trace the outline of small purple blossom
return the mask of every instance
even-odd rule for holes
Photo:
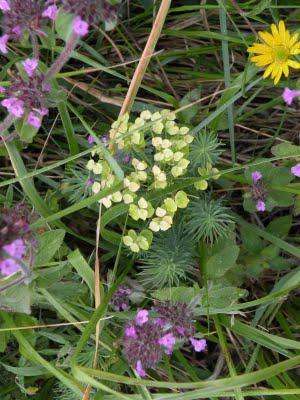
[[[1,53],[6,54],[8,52],[7,47],[7,43],[9,39],[9,36],[6,34],[5,34],[0,37],[0,52],[3,52]]]
[[[129,307],[129,296],[131,295],[132,291],[130,288],[125,286],[126,285],[121,285],[118,289],[114,294],[110,302],[110,304],[115,311],[124,311],[128,309]],[[94,180],[92,177],[93,182],[90,184],[94,184]]]
[[[91,144],[95,143],[95,140],[93,136],[92,135],[88,135],[88,136],[87,140],[89,144]]]
[[[0,271],[2,275],[7,276],[18,271],[20,267],[19,266],[18,260],[21,260],[24,256],[26,252],[26,247],[24,241],[21,239],[17,239],[15,240],[9,244],[2,246],[2,253],[4,253],[4,259],[0,261]],[[13,258],[7,257],[7,256],[7,255],[12,257]]]
[[[53,5],[49,5],[42,13],[42,16],[46,18],[48,18],[54,21],[55,20],[57,19],[58,11],[58,9],[56,5],[54,3]]]
[[[252,181],[255,185],[261,178],[262,180],[262,173],[259,171],[256,171],[252,172],[251,177],[252,177]]]
[[[6,0],[0,0],[0,10],[4,11],[2,12],[9,11],[10,9],[10,5],[8,1]]]
[[[29,77],[32,77],[34,73],[37,68],[38,64],[38,60],[34,58],[30,59],[29,58],[22,62],[22,64],[26,72]]]
[[[173,353],[172,352],[176,342],[176,338],[172,333],[168,333],[159,339],[159,344],[164,347],[169,355]]]
[[[0,86],[0,93],[5,93],[6,92],[6,88],[2,86]]]
[[[295,90],[287,88],[285,88],[282,94],[283,99],[287,105],[291,105],[295,97],[296,97],[300,96],[300,92],[299,90]]]
[[[196,352],[200,352],[204,350],[207,346],[207,343],[205,339],[200,339],[190,338],[190,341],[193,347]]]
[[[257,200],[256,205],[256,210],[260,212],[264,212],[266,208],[265,203],[263,200]]]
[[[33,127],[37,129],[39,129],[41,126],[41,119],[32,112],[30,112],[27,118],[27,123]]]
[[[136,364],[136,370],[139,376],[141,377],[145,377],[146,375],[146,373],[144,369],[143,368],[142,364],[140,360],[138,360]]]
[[[2,100],[1,105],[6,108],[7,108],[8,112],[18,118],[22,116],[24,113],[24,105],[23,101],[13,97],[12,97],[10,98],[9,98]]]
[[[291,168],[291,172],[294,176],[299,177],[300,177],[300,163],[297,164]]]
[[[82,19],[80,16],[76,16],[74,19],[72,28],[73,32],[77,34],[78,36],[82,37],[86,35],[88,33],[89,27],[88,23],[83,20]]]
[[[137,338],[136,330],[134,326],[130,325],[132,326],[127,326],[125,329],[125,334],[127,337],[136,338]]]
[[[147,310],[143,309],[141,310],[139,310],[136,316],[136,323],[140,326],[141,326],[146,323],[149,319],[149,314]]]

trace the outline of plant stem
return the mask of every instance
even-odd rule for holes
[[[120,112],[120,116],[130,111],[133,104],[138,91],[151,58],[153,54],[155,47],[160,35],[167,15],[171,4],[171,0],[162,0],[162,2],[154,23],[150,34],[145,47],[138,65],[136,69],[133,77],[128,91]]]
[[[14,115],[10,114],[8,114],[5,118],[0,124],[0,136],[3,136],[4,138],[3,132],[4,132],[12,125],[16,118]]]
[[[49,69],[44,78],[44,82],[51,80],[62,68],[68,60],[75,48],[78,42],[79,38],[79,37],[76,33],[72,32],[70,37],[66,44],[66,45],[64,49]]]

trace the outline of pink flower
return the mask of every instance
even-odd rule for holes
[[[41,115],[41,116],[45,116],[49,114],[49,110],[48,109],[44,107],[45,108],[35,109],[33,110],[35,111]]]
[[[16,98],[7,98],[9,99],[4,99],[1,103],[2,106],[6,108],[7,108],[8,112],[12,114],[16,117],[18,118],[22,116],[24,112],[23,101]]]
[[[282,94],[283,99],[287,105],[291,105],[295,97],[296,97],[300,96],[300,91],[298,90],[294,90],[287,88],[285,88]]]
[[[6,92],[6,88],[2,86],[0,86],[0,93],[5,93]]]
[[[262,200],[258,200],[256,203],[256,210],[262,212],[266,211],[265,210],[265,202]]]
[[[144,369],[143,368],[142,364],[140,360],[138,360],[136,364],[136,370],[139,376],[141,377],[145,377],[146,375],[146,373]]]
[[[297,177],[300,177],[300,163],[297,164],[291,168],[291,173]]]
[[[4,35],[0,37],[0,52],[3,52],[1,53],[6,54],[8,52],[7,48],[7,44],[9,37],[7,34],[4,34]]]
[[[38,60],[34,58],[30,59],[29,58],[22,62],[22,64],[26,72],[29,77],[32,77],[38,65]]]
[[[262,178],[262,175],[260,171],[253,171],[251,175],[253,183],[255,184],[256,183]]]
[[[139,310],[136,316],[135,320],[138,326],[139,324],[140,326],[144,324],[148,321],[149,317],[149,314],[147,310],[141,309],[143,310]]]
[[[167,354],[171,354],[173,350],[174,346],[176,342],[176,338],[175,337],[172,333],[168,333],[159,339],[159,344],[167,349]]]
[[[0,10],[4,11],[2,12],[9,11],[10,9],[10,5],[8,1],[6,0],[0,0]]]
[[[79,36],[85,36],[88,32],[89,27],[88,23],[83,20],[82,20],[80,16],[76,16],[74,19],[73,24],[73,32],[77,34]]]
[[[56,20],[57,18],[58,13],[58,9],[56,5],[54,4],[49,6],[43,11],[42,16],[45,17],[46,17],[52,20]]]
[[[190,341],[193,347],[196,352],[200,352],[204,350],[207,346],[207,343],[205,339],[199,339],[199,340],[194,338],[190,338]]]
[[[20,37],[22,33],[22,30],[20,26],[18,25],[16,25],[12,30],[14,34],[18,37]]]
[[[11,243],[2,247],[3,251],[7,253],[9,255],[15,258],[20,259],[23,257],[26,251],[26,248],[23,240],[21,239],[16,239]]]
[[[136,331],[134,326],[127,326],[125,330],[125,335],[128,337],[136,338],[137,336]]]
[[[95,140],[93,136],[91,135],[89,135],[87,139],[88,143],[91,144],[95,143]]]
[[[33,127],[39,129],[41,125],[41,119],[34,114],[33,112],[30,112],[27,118],[27,123]]]

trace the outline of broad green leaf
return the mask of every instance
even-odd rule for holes
[[[69,254],[68,259],[71,264],[76,270],[79,275],[85,282],[88,286],[90,290],[91,293],[94,293],[94,273],[92,269],[86,261],[78,249]]]
[[[276,145],[271,148],[271,151],[274,156],[280,156],[278,157],[285,156],[300,156],[300,146],[295,145],[288,143],[283,143]]]
[[[218,278],[224,275],[228,270],[234,266],[238,257],[239,253],[239,246],[234,245],[223,248],[220,252],[213,255],[207,260],[206,267],[206,271],[208,279]]]
[[[30,314],[31,299],[30,288],[26,285],[18,285],[20,286],[15,286],[4,291],[0,292],[0,309],[9,312],[16,312],[21,313]]]
[[[38,242],[38,250],[35,261],[36,265],[46,264],[48,262],[52,259],[61,246],[62,246],[65,234],[65,231],[61,229],[56,230],[48,231],[39,236]]]

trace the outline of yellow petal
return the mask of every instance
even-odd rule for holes
[[[291,38],[289,42],[289,47],[292,48],[297,41],[299,37],[299,33],[295,33]]]
[[[259,55],[251,58],[251,61],[255,62],[258,66],[264,66],[270,64],[273,60],[272,56],[270,55]]]
[[[274,64],[270,64],[272,65],[269,65],[265,71],[264,76],[263,74],[263,78],[267,78],[272,72],[274,67]]]
[[[277,27],[275,24],[271,24],[271,29],[272,33],[274,36],[279,34]]]
[[[272,47],[275,45],[275,41],[273,36],[268,32],[258,32],[258,34],[264,42],[268,45]]]
[[[300,63],[292,60],[287,60],[288,67],[289,66],[292,68],[296,69],[300,69]]]
[[[274,80],[274,83],[276,86],[279,81],[281,77],[282,73],[282,67],[279,67],[279,70]]]
[[[286,78],[287,76],[288,78],[289,73],[289,69],[287,63],[284,63],[282,67],[283,72]]]
[[[270,53],[272,52],[272,48],[264,44],[258,43],[255,44],[247,49],[248,52],[250,53],[254,53],[261,54]]]
[[[274,66],[272,71],[271,78],[274,79],[278,73],[279,69],[279,65],[274,63]]]
[[[281,20],[279,23],[278,27],[279,33],[280,36],[284,38],[285,36],[286,29],[285,26],[284,21]]]

